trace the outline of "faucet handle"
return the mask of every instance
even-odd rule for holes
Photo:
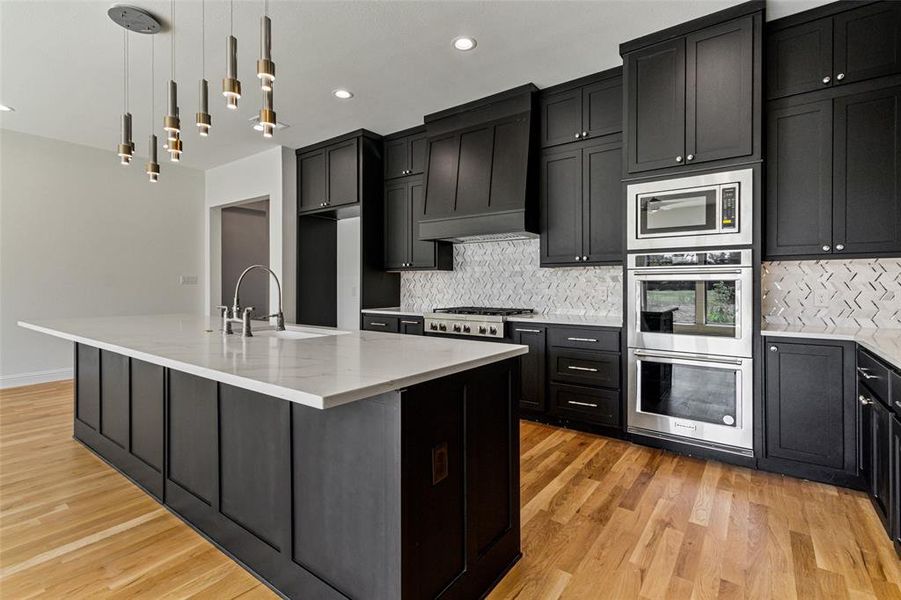
[[[231,323],[229,320],[229,307],[224,305],[220,305],[216,307],[220,312],[221,318],[223,325],[223,333],[228,334],[232,333]]]
[[[250,306],[243,308],[243,314],[252,314],[256,307]]]

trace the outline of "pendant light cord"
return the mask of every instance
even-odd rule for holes
[[[268,17],[269,15],[269,0],[264,0],[264,16]]]
[[[175,38],[174,15],[174,0],[170,0],[170,26],[172,29],[170,36],[171,36],[171,78],[174,82],[175,78],[175,67],[176,63],[175,52]]]
[[[154,127],[155,99],[155,37],[151,35],[151,100],[150,123],[151,135]]]
[[[233,0],[230,0],[230,35],[233,36],[233,20],[234,4]]]
[[[202,12],[201,41],[202,39],[202,79],[205,79],[205,0],[201,0]]]
[[[127,79],[128,75],[128,57],[127,59],[128,51],[128,45],[127,30],[123,28],[123,112],[128,113],[128,83]]]

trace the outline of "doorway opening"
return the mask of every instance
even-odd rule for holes
[[[269,237],[269,198],[221,208],[221,293],[222,303],[230,306],[233,301],[235,286],[242,272],[248,267],[255,264],[269,265],[270,242]],[[242,282],[240,299],[242,307],[255,307],[254,320],[266,320],[270,305],[269,297],[270,291],[269,274],[261,270],[255,270],[248,273]]]

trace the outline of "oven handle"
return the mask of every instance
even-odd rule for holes
[[[691,270],[685,269],[633,270],[632,273],[637,276],[677,275],[682,276],[705,275],[742,275],[744,270],[740,268],[732,269],[725,269],[713,268],[704,270],[692,269]]]
[[[674,355],[650,352],[639,350],[633,350],[635,356],[653,358],[678,359],[687,360],[697,362],[706,362],[736,365],[742,365],[742,359],[735,359],[705,356],[703,357],[697,357],[694,355]]]

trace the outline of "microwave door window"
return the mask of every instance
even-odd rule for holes
[[[736,423],[739,377],[735,370],[642,360],[640,364],[639,401],[642,412],[683,419],[734,427]]]
[[[640,225],[642,234],[675,234],[707,231],[716,229],[716,194],[714,190],[704,192],[658,195],[640,198]]]
[[[736,322],[737,302],[736,288],[737,282],[733,280],[695,281],[648,280],[640,282],[640,331],[647,333],[662,333],[700,336],[725,337],[738,337],[739,333]]]

